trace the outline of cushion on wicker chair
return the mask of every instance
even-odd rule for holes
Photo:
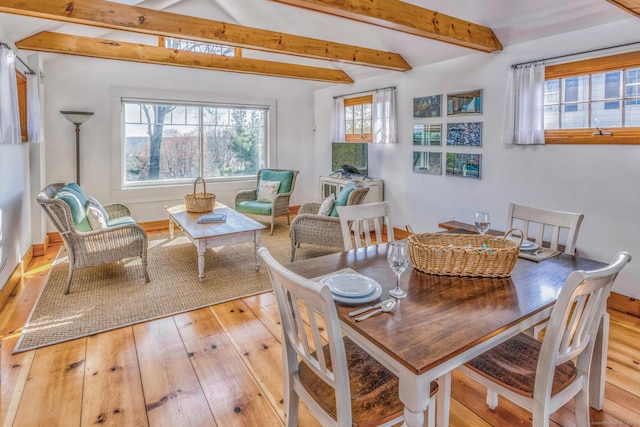
[[[346,206],[350,193],[356,188],[356,184],[354,181],[350,181],[344,186],[338,195],[334,203],[331,211],[330,216],[334,217],[338,217],[337,206]]]
[[[263,202],[259,202],[254,200],[249,200],[251,201],[246,201],[242,202],[237,205],[237,211],[245,213],[263,215],[271,215],[272,203]]]
[[[323,201],[317,213],[319,215],[325,216],[329,216],[332,210],[333,206],[335,202],[335,194],[332,193]]]
[[[80,187],[75,183],[68,183],[58,191],[54,197],[63,201],[69,206],[72,216],[74,224],[79,231],[91,231],[92,229],[88,219],[85,206],[86,206],[87,200]]]
[[[260,181],[276,181],[281,182],[277,192],[278,194],[283,193],[287,193],[291,191],[291,188],[294,174],[293,171],[282,171],[266,170],[262,170],[260,177]],[[258,185],[257,192],[261,186]],[[256,192],[256,196],[258,195]]]
[[[261,180],[258,188],[257,199],[258,202],[263,202],[272,203],[274,198],[278,194],[278,190],[281,184],[281,181],[271,181]]]

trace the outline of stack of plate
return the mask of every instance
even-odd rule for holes
[[[520,250],[523,251],[532,251],[538,249],[538,245],[536,243],[526,240],[524,240],[521,245]]]
[[[326,284],[330,289],[333,296],[334,300],[345,303],[354,304],[369,302],[379,298],[382,293],[382,288],[375,280],[359,274],[349,273],[337,273],[322,278],[320,282]]]

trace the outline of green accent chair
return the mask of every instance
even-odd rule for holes
[[[271,169],[261,169],[257,175],[257,179],[256,190],[243,190],[237,193],[235,199],[235,207],[238,212],[245,214],[264,216],[269,216],[271,226],[270,233],[272,236],[276,217],[283,215],[287,215],[287,224],[290,224],[290,218],[289,209],[290,197],[294,190],[296,178],[299,172],[295,170]],[[258,192],[261,181],[279,181],[280,185],[276,194],[272,202],[257,201]]]
[[[336,247],[344,249],[344,245],[340,220],[336,208],[339,206],[347,206],[363,204],[370,187],[365,181],[356,180],[349,183],[344,187],[337,196],[330,215],[318,215],[321,204],[312,202],[303,204],[300,208],[297,215],[292,222],[290,228],[291,250],[291,262],[295,261],[294,260],[296,248],[300,247],[301,243],[330,247]]]
[[[77,269],[95,266],[134,257],[140,257],[143,269],[143,275],[146,282],[150,281],[147,269],[148,238],[145,230],[132,219],[129,208],[125,205],[120,203],[105,205],[104,208],[109,217],[106,228],[92,230],[87,215],[87,199],[79,186],[75,183],[57,183],[46,186],[37,196],[37,200],[60,234],[64,243],[69,259],[69,270],[65,293],[69,293],[74,271]]]

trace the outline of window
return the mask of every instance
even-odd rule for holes
[[[372,109],[373,95],[344,99],[345,119],[345,142],[373,142],[372,129]]]
[[[624,54],[546,67],[544,106],[545,139],[547,143],[557,143],[638,144],[640,133],[640,52]]]
[[[206,53],[224,56],[237,57],[241,57],[241,49],[218,44],[175,38],[159,37],[159,45],[167,48],[190,51],[200,53]]]
[[[223,179],[231,177],[255,175],[265,164],[267,145],[267,128],[269,108],[265,106],[247,106],[204,104],[157,103],[146,101],[123,99],[122,104],[124,123],[124,186],[189,182],[200,176],[206,179]]]

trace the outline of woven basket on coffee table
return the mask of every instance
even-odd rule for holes
[[[425,273],[438,275],[499,278],[504,277],[509,277],[518,257],[523,233],[520,231],[520,243],[506,238],[514,229],[510,230],[502,237],[474,234],[433,233],[415,234],[408,226],[407,228],[410,233],[408,240],[409,255],[414,268]]]
[[[198,177],[194,182],[193,193],[184,196],[185,203],[185,207],[188,212],[202,213],[207,212],[212,212],[215,204],[215,194],[206,192],[206,183],[202,177]],[[196,193],[196,185],[201,179],[203,186],[203,193]]]

